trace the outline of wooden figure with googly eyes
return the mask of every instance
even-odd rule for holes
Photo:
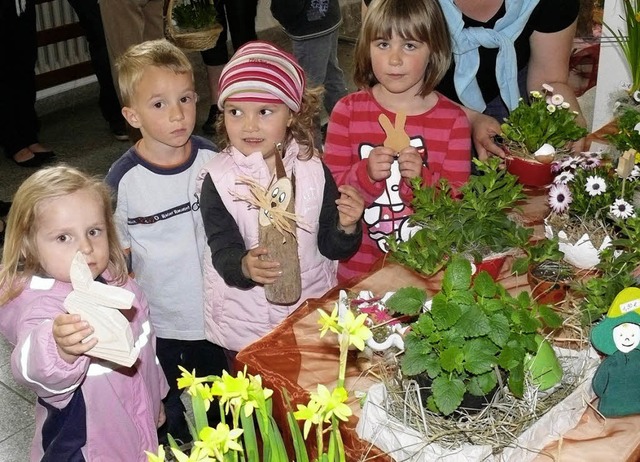
[[[295,199],[294,195],[295,187],[295,176],[288,178],[280,155],[276,155],[276,170],[275,181],[267,188],[264,200],[260,200],[261,204],[259,215],[259,244],[269,250],[268,258],[279,262],[282,274],[274,284],[265,284],[265,294],[268,301],[275,304],[284,305],[292,304],[299,300],[301,293],[301,274],[296,234]]]

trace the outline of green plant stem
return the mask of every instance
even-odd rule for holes
[[[350,343],[350,336],[348,332],[342,332],[341,336],[340,347],[340,355],[339,370],[337,386],[344,388],[345,383],[346,369],[348,354],[349,347]]]
[[[323,425],[321,421],[316,427],[317,448],[318,452],[318,458],[320,458],[320,455],[323,454],[324,449],[323,446]]]

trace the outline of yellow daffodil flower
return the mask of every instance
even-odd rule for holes
[[[201,430],[199,434],[199,441],[194,441],[194,447],[198,449],[201,453],[205,452],[207,456],[213,456],[218,460],[222,460],[225,454],[231,450],[238,451],[242,451],[242,447],[236,440],[244,431],[238,428],[230,429],[228,425],[224,423],[218,423],[217,428],[206,427]]]
[[[318,425],[322,420],[320,413],[319,415],[320,408],[320,404],[312,397],[307,406],[299,404],[297,406],[298,410],[293,413],[295,420],[304,420],[303,434],[305,439],[307,438],[310,431],[312,425]]]
[[[361,351],[364,349],[364,342],[372,337],[372,331],[364,324],[367,318],[367,314],[363,313],[355,317],[351,310],[347,310],[345,313],[344,321],[339,324],[342,328],[342,333],[348,333],[350,344],[351,344]]]
[[[351,408],[347,405],[345,403],[349,395],[344,387],[336,387],[331,393],[324,385],[319,384],[317,388],[317,393],[314,397],[320,405],[320,408],[323,415],[323,421],[329,423],[334,415],[340,420],[347,421],[352,414]]]
[[[165,460],[165,453],[164,448],[161,444],[158,448],[158,450],[157,454],[154,454],[148,451],[144,451],[147,456],[147,458],[148,462],[164,462]]]
[[[191,374],[182,366],[178,366],[182,372],[182,376],[177,380],[179,390],[180,389],[189,388],[188,393],[193,396],[197,395],[195,389],[198,384],[204,383],[208,381],[208,377],[196,377],[195,372],[195,368]]]
[[[329,330],[335,333],[339,333],[340,331],[338,325],[338,310],[337,305],[329,316],[324,310],[320,309],[317,310],[321,318],[318,322],[321,326],[321,332],[320,336],[323,337]]]

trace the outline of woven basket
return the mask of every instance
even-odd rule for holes
[[[212,48],[215,44],[223,28],[219,23],[215,23],[206,29],[194,30],[182,30],[175,26],[173,19],[173,11],[175,0],[165,0],[164,5],[164,29],[165,37],[171,42],[182,49],[192,51],[202,51]]]

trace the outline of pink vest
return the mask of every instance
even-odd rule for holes
[[[212,264],[210,248],[206,249],[204,273],[205,299],[205,332],[207,339],[232,351],[238,351],[269,332],[308,298],[319,297],[336,285],[337,262],[328,259],[320,254],[317,243],[320,213],[322,205],[325,181],[322,163],[318,157],[303,161],[296,158],[300,148],[294,141],[287,151],[283,160],[288,177],[294,171],[296,184],[295,199],[295,211],[303,228],[297,227],[298,250],[301,268],[302,295],[299,301],[289,306],[273,305],[267,301],[263,287],[259,285],[247,290],[227,286]],[[235,220],[244,239],[246,250],[258,246],[258,209],[249,209],[247,203],[232,196],[228,191],[233,191],[242,196],[249,196],[248,187],[234,183],[240,177],[250,177],[266,188],[272,179],[260,152],[245,156],[233,147],[221,152],[206,164],[200,178],[208,172],[227,209]]]

